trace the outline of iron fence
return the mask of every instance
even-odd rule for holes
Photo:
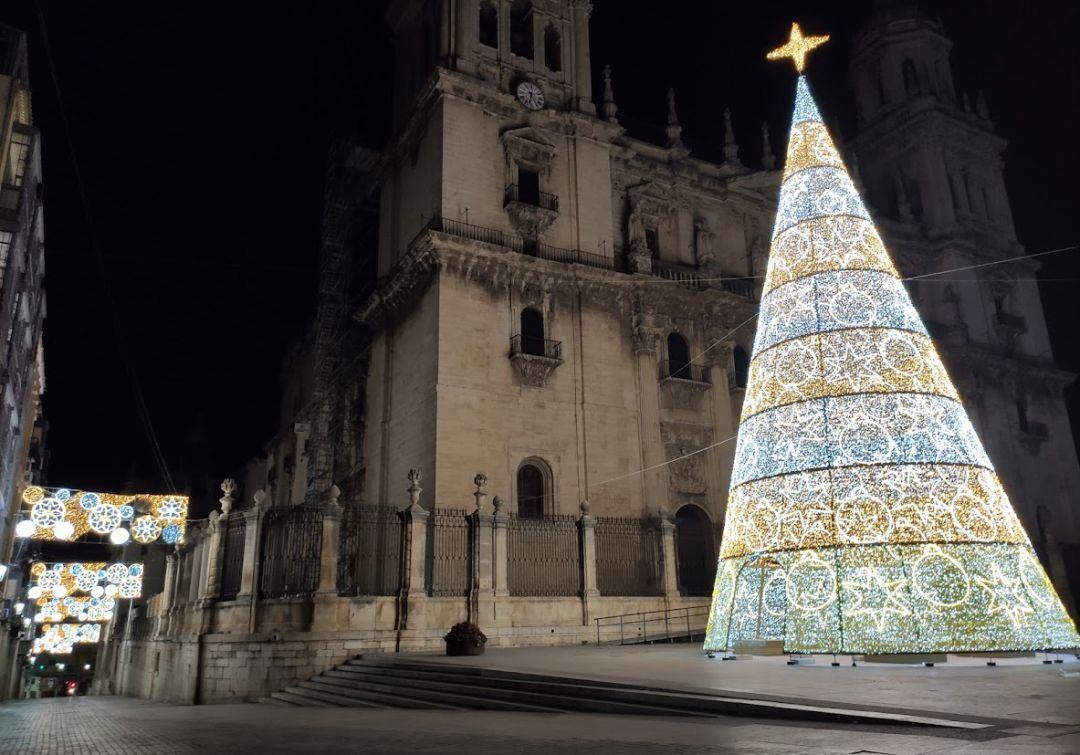
[[[661,544],[659,527],[656,520],[607,517],[598,517],[595,522],[597,585],[601,595],[636,596],[656,596],[662,594],[661,571]]]
[[[260,598],[277,598],[309,595],[314,593],[318,585],[321,550],[322,512],[318,506],[301,505],[288,509],[272,509],[267,513],[261,547]]]
[[[146,640],[153,636],[157,625],[157,618],[148,616],[139,616],[131,620],[130,640]]]
[[[510,355],[524,354],[561,360],[561,341],[526,335],[516,334],[511,337],[511,344]]]
[[[245,546],[246,528],[245,515],[238,513],[233,513],[228,518],[226,523],[220,582],[219,600],[234,600],[240,591],[243,567],[243,559]]]
[[[558,196],[553,194],[537,190],[521,189],[518,184],[512,184],[506,188],[504,195],[504,205],[514,202],[535,206],[558,213],[559,205]]]
[[[393,506],[349,506],[344,510],[341,523],[337,580],[338,594],[349,596],[369,595],[376,596],[395,596],[400,589],[403,528],[402,514]]]
[[[507,572],[509,593],[515,596],[573,596],[581,593],[581,559],[579,529],[577,519],[569,515],[557,515],[540,518],[529,518],[510,513],[507,524],[508,567]]]
[[[442,508],[436,507],[429,520],[429,540],[431,556],[431,567],[427,572],[427,593],[435,597],[457,597],[469,595],[471,564],[471,537],[472,519],[464,509]]]

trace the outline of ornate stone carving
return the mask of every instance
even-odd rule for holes
[[[226,515],[230,513],[234,500],[233,495],[236,491],[238,486],[234,479],[230,478],[225,478],[221,484],[220,487],[224,495],[219,500],[221,507],[221,514]]]
[[[665,392],[670,395],[674,404],[681,408],[692,408],[696,406],[701,395],[710,388],[710,384],[706,382],[669,377],[661,379],[661,384]]]
[[[532,127],[523,127],[505,131],[501,136],[506,159],[508,177],[513,178],[516,174],[516,166],[523,164],[535,168],[543,176],[549,176],[557,151],[555,144],[544,134],[543,130]]]
[[[706,452],[694,453],[711,445],[713,437],[711,428],[684,422],[663,422],[661,426],[661,436],[668,459],[675,460],[668,464],[670,489],[682,494],[702,494],[707,492],[705,469]]]
[[[697,262],[701,268],[711,269],[715,261],[715,255],[713,249],[713,242],[716,234],[712,232],[707,220],[703,217],[697,217],[694,221],[694,250]]]
[[[544,387],[550,375],[557,367],[563,363],[563,359],[522,353],[511,354],[510,360],[524,384],[533,387]]]
[[[527,239],[533,239],[540,238],[546,231],[558,216],[558,211],[515,200],[507,201],[505,208],[509,216],[512,225],[517,233]]]

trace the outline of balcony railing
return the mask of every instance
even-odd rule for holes
[[[702,275],[695,271],[670,263],[655,259],[652,262],[652,271],[655,276],[676,282],[685,287],[695,290],[703,290],[707,287]]]
[[[504,206],[512,202],[517,202],[538,207],[555,212],[559,211],[558,202],[558,197],[552,194],[540,191],[522,191],[517,183],[507,186],[504,196]]]
[[[514,356],[523,354],[557,360],[561,360],[561,341],[554,340],[519,334],[515,334],[511,339],[510,355]]]
[[[660,380],[673,379],[686,380],[701,383],[710,383],[709,372],[706,366],[689,363],[673,363],[668,360],[662,360],[660,363]]]

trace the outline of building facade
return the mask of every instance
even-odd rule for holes
[[[662,145],[636,138],[621,126],[609,71],[602,92],[593,93],[587,0],[396,0],[387,14],[395,43],[394,136],[376,160],[354,149],[342,159],[353,177],[330,192],[320,296],[320,321],[289,359],[281,431],[225,490],[221,512],[192,530],[167,569],[164,588],[115,642],[106,663],[114,690],[174,700],[211,701],[277,689],[364,649],[437,648],[447,627],[465,618],[478,622],[496,645],[607,640],[604,616],[708,608],[753,328],[780,178],[768,140],[761,156],[741,155],[727,114],[721,161],[702,160],[684,145],[673,94]],[[1001,175],[1001,140],[981,106],[958,106],[948,71],[948,41],[937,21],[915,10],[889,6],[858,34],[852,65],[860,128],[847,146],[898,266],[916,276],[1020,255]],[[1065,544],[1080,542],[1069,492],[1079,471],[1060,391],[1073,377],[1054,368],[1030,262],[955,281],[912,281],[913,296],[934,334],[1015,503],[1063,596],[1068,596]],[[373,263],[372,287],[346,285],[365,260]]]
[[[29,84],[27,41],[24,32],[0,25],[0,332],[4,339],[0,353],[0,539],[0,563],[8,564],[15,558],[12,552],[15,518],[20,507],[22,487],[32,481],[40,481],[46,458],[44,450],[44,424],[41,418],[41,396],[44,391],[42,328],[45,315],[43,223],[41,197],[41,139],[33,125]],[[0,653],[0,700],[9,693],[9,679],[18,628],[10,610],[19,581],[13,573],[0,588]]]

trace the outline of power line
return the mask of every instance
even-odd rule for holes
[[[49,39],[45,18],[40,0],[35,0],[35,7],[41,31],[42,41],[68,149],[72,163],[76,187],[80,196],[87,228],[88,241],[94,254],[117,347],[122,362],[131,382],[132,392],[138,415],[147,437],[152,455],[167,486],[171,492],[176,492],[176,486],[169,471],[168,464],[155,433],[137,376],[125,345],[119,319],[111,293],[102,252],[97,240],[92,214],[73,139],[70,124],[64,104],[55,63]]]

